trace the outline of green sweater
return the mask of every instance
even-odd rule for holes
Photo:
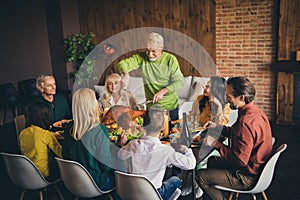
[[[122,60],[117,64],[121,72],[129,72],[135,69],[141,69],[143,76],[145,94],[147,100],[152,100],[155,93],[164,88],[168,88],[169,92],[165,95],[163,99],[156,104],[167,110],[171,110],[175,109],[178,105],[178,100],[177,91],[182,88],[183,84],[183,75],[180,69],[179,63],[175,56],[167,52],[163,52],[162,56],[156,61],[150,61],[145,53],[145,52],[135,54],[127,59]],[[146,106],[152,106],[150,103]]]
[[[66,159],[73,160],[83,165],[89,172],[100,189],[105,191],[114,187],[114,171],[110,167],[112,166],[109,137],[107,128],[104,125],[100,124],[94,128],[84,134],[81,140],[74,140],[71,135],[72,125],[74,124],[70,124],[67,128],[64,133],[64,137],[63,156]]]

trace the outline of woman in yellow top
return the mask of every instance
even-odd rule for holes
[[[231,111],[228,102],[226,105],[226,82],[225,78],[220,77],[216,76],[212,76],[205,87],[202,95],[199,95],[193,104],[192,109],[189,113],[190,117],[194,117],[201,126],[205,124],[206,122],[211,121],[221,124],[226,125],[229,121],[228,117]]]
[[[62,147],[55,137],[59,134],[49,131],[51,123],[50,120],[50,108],[45,103],[41,102],[36,102],[29,106],[27,115],[30,125],[21,132],[19,138],[21,150],[22,154],[29,158],[36,166],[42,175],[49,181],[53,181],[59,177],[59,173],[56,167],[55,170],[56,162],[50,163],[49,158],[50,153],[49,148],[58,157],[62,158]]]

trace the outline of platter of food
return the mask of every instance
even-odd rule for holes
[[[119,124],[115,123],[108,125],[105,126],[108,128],[110,140],[113,142],[117,142],[119,137],[123,132],[126,135],[128,140],[131,140],[139,138],[143,135],[145,134],[145,132],[142,127],[143,123],[143,118],[141,117],[137,117],[135,120],[135,124],[131,127],[127,129],[122,128]]]

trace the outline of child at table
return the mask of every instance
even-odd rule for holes
[[[180,187],[180,180],[177,176],[172,176],[168,179],[163,181],[166,169],[167,166],[171,164],[182,169],[187,170],[195,168],[196,160],[191,149],[183,145],[180,145],[177,152],[169,145],[162,144],[158,137],[164,125],[164,111],[157,109],[151,109],[147,111],[144,121],[144,127],[146,134],[139,139],[133,140],[119,150],[118,154],[119,158],[127,163],[127,172],[142,175],[149,179],[157,189],[163,199],[168,199],[176,189]]]

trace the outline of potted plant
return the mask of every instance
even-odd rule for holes
[[[89,58],[89,60],[85,60],[87,55],[95,48],[96,44],[94,40],[95,35],[92,33],[77,33],[77,34],[69,36],[64,40],[65,50],[66,55],[67,69],[69,76],[69,84],[70,90],[73,86],[74,79],[76,76],[76,79],[79,85],[80,85],[85,82],[86,84],[88,81],[88,79],[95,79],[95,71],[94,67],[95,61],[93,58]],[[80,66],[80,71],[79,69]]]

